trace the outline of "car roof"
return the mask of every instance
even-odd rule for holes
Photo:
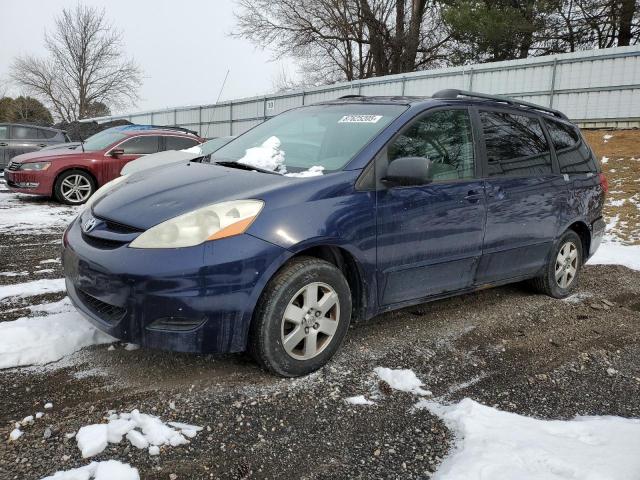
[[[52,127],[44,126],[33,124],[18,123],[6,122],[0,122],[0,125],[5,126],[18,126],[48,130],[58,132],[65,133],[66,131]]]
[[[568,121],[566,115],[552,108],[523,101],[513,98],[452,89],[448,89],[435,92],[432,97],[426,96],[380,96],[346,95],[337,99],[324,102],[320,104],[394,104],[421,107],[425,107],[440,104],[449,106],[452,102],[488,106],[495,108],[510,108],[526,112],[540,114],[556,118],[561,120]]]
[[[124,125],[112,127],[102,131],[108,131],[119,132],[128,135],[140,134],[169,135],[194,136],[199,138],[197,132],[181,127],[149,125],[139,125],[135,124],[133,125]]]

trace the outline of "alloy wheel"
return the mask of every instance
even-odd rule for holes
[[[340,317],[340,303],[336,291],[329,285],[319,282],[313,282],[300,289],[293,297],[285,310],[281,324],[281,340],[284,348],[288,355],[297,360],[308,360],[320,354],[331,342],[337,329]]]
[[[72,203],[82,203],[88,199],[91,193],[92,187],[90,181],[85,176],[78,174],[70,175],[63,180],[60,187],[62,195],[66,200]]]
[[[565,242],[559,250],[556,260],[555,267],[555,278],[558,285],[559,286],[564,289],[568,288],[574,280],[577,273],[578,265],[578,250],[576,246],[573,242]]]

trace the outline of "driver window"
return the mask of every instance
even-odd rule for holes
[[[442,110],[434,112],[416,121],[388,147],[388,163],[402,157],[423,157],[431,160],[430,177],[433,181],[441,180],[452,180],[474,178],[474,150],[471,121],[467,110],[458,109],[454,110]]]

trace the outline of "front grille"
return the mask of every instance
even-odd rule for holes
[[[12,171],[17,171],[19,168],[20,164],[17,162],[15,162],[11,161],[8,166],[7,169],[7,170]]]
[[[93,296],[77,288],[77,293],[80,299],[83,303],[85,307],[98,317],[108,323],[112,324],[122,319],[126,312],[126,309],[104,302]]]

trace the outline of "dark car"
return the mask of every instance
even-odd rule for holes
[[[166,127],[127,125],[107,129],[95,134],[74,148],[53,149],[21,155],[13,158],[5,171],[5,179],[10,191],[53,197],[61,202],[72,205],[78,205],[86,202],[99,187],[119,176],[122,169],[127,163],[142,156],[166,150],[189,148],[200,144],[203,140],[193,132],[175,127]]]
[[[4,169],[12,158],[18,155],[39,150],[52,145],[65,143],[70,141],[65,131],[52,128],[23,124],[0,123],[0,170]]]
[[[558,111],[511,99],[446,89],[430,98],[388,97],[351,97],[291,110],[262,123],[213,153],[211,163],[184,163],[143,171],[115,180],[71,223],[63,237],[63,262],[68,293],[77,307],[96,327],[117,338],[149,347],[189,352],[235,352],[248,350],[261,365],[282,376],[303,375],[320,368],[338,351],[352,318],[366,319],[386,311],[483,288],[527,280],[540,291],[559,299],[575,290],[583,263],[599,248],[605,225],[601,216],[608,183],[578,128]]]

